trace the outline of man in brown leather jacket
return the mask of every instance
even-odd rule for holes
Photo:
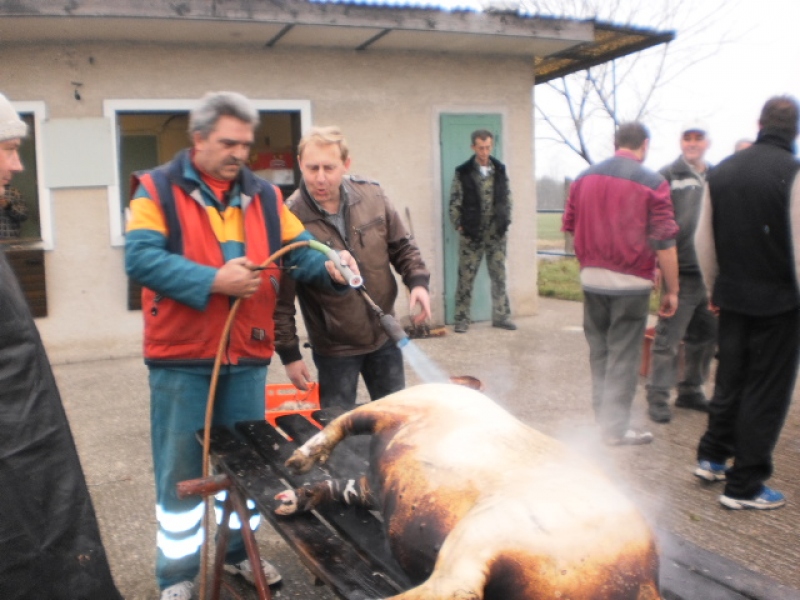
[[[398,290],[393,267],[410,291],[410,311],[419,310],[413,320],[420,322],[430,318],[429,274],[418,248],[380,186],[376,182],[346,175],[351,161],[346,141],[338,127],[313,128],[300,142],[298,159],[303,177],[300,187],[287,201],[287,205],[315,238],[337,250],[347,249],[356,259],[370,297],[387,314],[392,314]],[[318,374],[322,408],[336,406],[349,409],[355,404],[359,373],[363,377],[371,399],[376,400],[405,387],[402,353],[381,327],[378,317],[358,291],[352,290],[343,295],[329,294],[301,284],[284,275],[275,315],[276,349],[293,384],[304,390],[312,377],[302,358],[295,323],[295,296],[299,299]]]

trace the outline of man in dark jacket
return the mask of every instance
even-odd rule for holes
[[[632,445],[650,443],[653,438],[651,432],[630,429],[630,409],[635,394],[644,335],[657,256],[667,289],[662,296],[660,315],[667,318],[675,313],[678,300],[678,275],[675,239],[679,228],[674,220],[668,185],[664,178],[641,165],[649,146],[649,131],[638,122],[620,124],[615,136],[616,155],[584,171],[571,186],[562,229],[574,236],[575,251],[581,267],[581,281],[584,293],[584,330],[590,350],[593,408],[605,442],[609,445]]]
[[[411,312],[419,308],[415,321],[420,322],[430,318],[429,281],[430,276],[416,244],[408,233],[395,209],[376,182],[346,175],[350,165],[349,149],[341,131],[335,127],[317,127],[306,134],[298,146],[298,160],[303,177],[300,188],[287,200],[287,206],[312,235],[334,249],[348,249],[357,262],[369,296],[384,314],[393,314],[398,288],[392,268],[399,274],[410,291],[409,308]],[[356,289],[340,296],[298,282],[284,275],[281,280],[281,291],[275,313],[277,351],[293,384],[300,389],[306,390],[311,377],[300,352],[295,320],[295,295],[299,299],[317,370],[322,406],[350,409],[355,405],[359,373],[363,378],[371,398],[375,400],[405,388],[404,368],[401,350],[382,328],[376,313]]]
[[[45,350],[19,284],[0,246],[0,433],[0,558],[0,598],[11,600],[118,600],[122,598],[113,582],[92,503],[61,399]],[[18,151],[27,128],[4,95],[0,94],[0,196],[13,175],[23,170]]]
[[[458,280],[455,302],[455,332],[464,333],[468,331],[474,279],[485,254],[491,285],[492,307],[492,323],[494,327],[515,331],[516,325],[510,320],[510,305],[506,290],[506,274],[505,270],[507,233],[511,220],[512,201],[510,187],[505,165],[491,155],[494,137],[488,130],[476,130],[471,135],[473,155],[469,160],[457,167],[451,188],[449,214],[454,227],[460,233]]]
[[[715,350],[716,336],[716,318],[708,308],[707,293],[701,276],[694,245],[694,236],[700,212],[706,173],[710,167],[703,159],[709,143],[706,125],[698,120],[683,125],[680,142],[681,154],[674,162],[658,171],[669,183],[676,222],[679,227],[677,246],[680,290],[678,308],[673,316],[659,318],[655,331],[649,382],[647,388],[648,413],[653,422],[668,423],[672,416],[669,404],[670,391],[676,384],[680,343],[684,340],[684,361],[683,378],[677,385],[679,391],[674,406],[707,412],[708,402],[703,391]]]
[[[719,499],[723,506],[733,509],[774,509],[785,505],[784,495],[763,484],[772,475],[772,456],[791,401],[800,355],[800,292],[798,288],[798,262],[800,258],[800,192],[797,175],[800,165],[794,155],[800,109],[794,97],[783,96],[770,98],[761,110],[759,135],[754,145],[731,156],[711,171],[695,240],[696,250],[713,309],[719,312],[719,360],[714,394],[710,403],[707,429],[698,444],[696,475],[705,481],[726,481],[724,493]],[[730,457],[734,464],[725,468]]]

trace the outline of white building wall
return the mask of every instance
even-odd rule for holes
[[[432,295],[435,324],[443,321],[442,209],[439,163],[438,114],[450,112],[491,112],[504,114],[504,159],[508,166],[515,202],[508,260],[509,291],[515,316],[531,315],[537,310],[532,101],[532,64],[529,59],[478,57],[445,54],[357,52],[320,48],[262,49],[227,47],[82,44],[76,45],[3,47],[1,91],[14,101],[44,101],[48,119],[101,118],[105,99],[197,99],[208,90],[234,90],[258,100],[310,100],[313,125],[340,125],[349,139],[353,161],[351,172],[379,180],[402,215],[409,206],[417,239],[432,272]],[[53,249],[45,254],[49,315],[36,321],[53,360],[75,360],[140,353],[141,316],[127,310],[123,250],[111,244],[107,188],[52,189]],[[398,297],[398,315],[407,314],[405,294]],[[74,82],[80,82],[81,101],[73,98]]]

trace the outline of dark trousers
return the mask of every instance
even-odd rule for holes
[[[627,295],[614,295],[598,294],[584,291],[584,331],[590,350],[590,364],[592,379],[592,402],[596,420],[606,437],[621,437],[629,427],[630,409],[635,395],[641,358],[643,340],[649,305],[649,294]]]
[[[355,405],[359,373],[363,378],[372,401],[404,389],[405,381],[402,352],[393,341],[390,340],[380,348],[370,353],[352,356],[324,356],[313,352],[313,359],[317,369],[320,389],[320,404],[322,408],[340,407],[350,411]]]
[[[792,397],[800,354],[800,310],[796,310],[770,317],[755,317],[722,310],[719,319],[719,360],[714,394],[711,402],[707,429],[700,441],[697,454],[699,461],[704,459],[722,463],[733,456],[733,467],[727,472],[725,494],[734,498],[751,498],[760,493],[763,483],[773,474],[772,454],[784,422]]]
[[[673,316],[668,318],[660,317],[655,328],[655,336],[652,352],[651,373],[647,396],[649,402],[667,402],[672,388],[677,384],[679,395],[702,392],[710,370],[710,365],[714,355],[716,342],[717,320],[708,308],[708,299],[705,286],[700,275],[681,275],[678,308]],[[679,347],[682,340],[684,341],[684,376],[682,381],[677,382],[678,360]]]

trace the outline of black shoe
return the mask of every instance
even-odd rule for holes
[[[669,405],[666,401],[660,400],[662,401],[648,401],[648,416],[653,422],[660,423],[668,423],[671,421],[672,415]]]
[[[454,331],[457,333],[466,333],[469,327],[469,321],[466,319],[460,319],[455,322]]]
[[[702,392],[693,392],[695,393],[679,394],[676,399],[675,404],[676,407],[689,409],[707,413],[709,410],[709,401]]]
[[[509,319],[501,321],[493,321],[492,326],[498,328],[509,330],[516,330],[517,328],[516,324]]]

